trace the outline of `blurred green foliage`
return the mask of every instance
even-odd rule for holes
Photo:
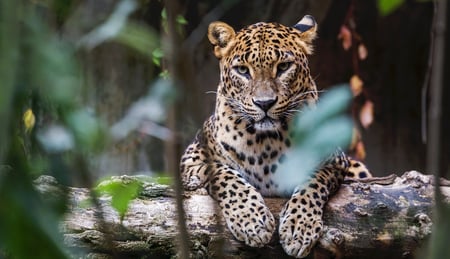
[[[159,35],[155,30],[129,21],[128,17],[137,7],[137,2],[132,0],[120,0],[110,18],[77,41],[71,42],[64,39],[50,21],[52,16],[58,23],[69,17],[74,1],[37,1],[8,0],[0,2],[0,148],[0,257],[23,258],[70,258],[70,251],[64,244],[58,225],[68,205],[68,196],[66,191],[49,201],[48,197],[42,197],[33,186],[33,179],[42,173],[51,174],[63,185],[71,185],[74,179],[90,185],[89,156],[101,152],[110,140],[108,126],[91,111],[83,107],[83,92],[84,82],[82,64],[77,53],[82,49],[92,50],[96,45],[109,41],[114,41],[138,52],[150,62],[155,58],[161,60],[165,54],[157,51],[160,47]],[[137,181],[126,185],[109,185],[98,188],[112,196],[112,205],[123,219],[130,201],[135,198],[141,186]],[[162,119],[164,111],[159,111]]]
[[[111,196],[111,205],[119,214],[120,219],[122,222],[128,209],[129,204],[134,198],[138,197],[139,192],[142,190],[142,182],[137,180],[131,180],[127,182],[110,180],[108,181],[102,181],[95,189],[101,194],[107,194]]]
[[[402,5],[406,3],[408,1],[402,0],[377,0],[377,4],[379,13],[384,16],[386,16],[392,13],[402,6]],[[414,1],[421,2],[427,2],[432,0],[416,0]],[[445,1],[447,0],[443,0]]]
[[[56,38],[41,19],[35,6],[23,1],[1,1],[0,6],[0,79],[2,83],[0,90],[0,119],[2,123],[0,130],[0,230],[0,250],[14,258],[68,258],[68,250],[63,244],[61,235],[58,228],[58,219],[65,210],[66,195],[61,195],[57,201],[50,203],[38,195],[32,184],[32,179],[35,175],[31,161],[47,161],[39,163],[53,169],[52,173],[63,182],[67,183],[67,172],[59,164],[63,161],[62,154],[56,154],[44,158],[40,148],[36,144],[34,131],[29,132],[22,119],[28,110],[51,113],[63,121],[75,108],[79,82],[78,70],[73,55],[73,49]]]
[[[282,163],[280,169],[283,173],[276,178],[276,183],[287,191],[286,195],[289,196],[295,188],[307,181],[321,162],[332,154],[340,147],[346,149],[349,145],[351,140],[353,124],[346,111],[351,100],[352,96],[348,85],[339,85],[331,89],[321,96],[316,106],[304,109],[294,120],[292,148],[287,155],[286,162]]]
[[[114,176],[101,180],[99,184],[95,187],[95,191],[100,195],[106,195],[111,197],[111,205],[119,215],[122,222],[128,210],[129,205],[132,201],[134,199],[140,196],[145,196],[146,193],[145,188],[148,186],[154,187],[155,185],[161,185],[168,186],[172,185],[172,178],[167,176],[163,173],[158,176],[136,175],[130,176]]]
[[[381,15],[388,15],[394,11],[401,6],[404,2],[404,0],[379,0],[377,1],[378,5],[378,8]]]

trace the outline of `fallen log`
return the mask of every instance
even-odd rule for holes
[[[410,171],[399,177],[393,176],[369,179],[363,182],[346,182],[328,203],[324,215],[326,230],[319,243],[311,254],[314,258],[411,258],[431,232],[433,209],[433,176],[424,175],[415,171]],[[144,188],[139,197],[131,202],[122,222],[117,212],[110,205],[110,196],[99,196],[100,213],[92,203],[86,202],[91,199],[88,188],[69,188],[71,205],[61,227],[67,245],[89,254],[89,258],[170,258],[177,254],[176,238],[178,234],[173,194],[169,186],[145,182]],[[280,247],[277,232],[269,244],[262,248],[251,248],[235,240],[221,222],[220,215],[214,203],[204,190],[185,193],[186,223],[190,234],[189,239],[192,258],[288,258]],[[44,176],[36,180],[36,186],[43,194],[54,194],[58,185],[52,177]],[[265,200],[276,218],[284,203],[285,199],[270,198]],[[446,203],[450,203],[450,182],[441,178],[441,187]],[[132,176],[119,176],[111,180],[126,183],[136,178]],[[99,221],[99,214],[105,221]]]

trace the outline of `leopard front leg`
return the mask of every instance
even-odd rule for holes
[[[264,200],[261,194],[241,176],[239,172],[225,165],[217,164],[212,166],[211,176],[210,180],[207,184],[207,189],[210,194],[218,203],[227,224],[228,228],[237,240],[245,242],[245,244],[254,247],[261,247],[270,242],[272,236],[275,229],[275,221],[273,216],[268,208],[265,204]]]
[[[340,154],[316,171],[309,181],[304,185],[297,188],[294,192],[290,199],[285,205],[280,215],[280,224],[279,229],[280,241],[286,253],[297,258],[301,258],[305,257],[309,254],[311,249],[322,235],[323,226],[322,217],[324,204],[328,201],[330,195],[334,193],[340,186],[348,169],[348,161],[344,154]]]
[[[202,186],[206,182],[208,175],[208,154],[197,139],[188,146],[185,152],[181,158],[180,166],[180,170],[183,187],[187,190],[193,190],[197,189]]]

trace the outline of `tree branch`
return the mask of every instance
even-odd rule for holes
[[[317,258],[409,258],[431,233],[433,205],[433,177],[410,171],[399,177],[374,178],[364,182],[349,182],[344,184],[338,192],[327,204],[324,215],[326,231],[312,255]],[[110,198],[106,196],[100,198],[105,220],[110,229],[109,234],[113,233],[114,252],[119,256],[144,258],[169,257],[177,253],[175,242],[178,232],[178,228],[173,191],[164,185],[146,183],[140,197],[132,202],[122,224],[118,215],[110,206]],[[227,257],[248,258],[260,257],[265,258],[287,258],[279,244],[276,232],[270,244],[262,248],[250,248],[235,240],[228,231],[221,227],[216,221],[215,202],[202,190],[186,193],[184,204],[187,215],[187,225],[190,235],[190,255],[197,258],[214,257],[219,253],[224,253]],[[111,256],[111,250],[105,241],[105,237],[98,225],[94,206],[88,206],[89,190],[81,188],[70,188],[72,205],[62,226],[66,244],[75,248],[84,248],[96,255]],[[56,193],[57,184],[50,177],[46,176],[36,180],[36,186],[47,197]],[[277,198],[270,198],[265,201],[277,218],[285,200]],[[450,182],[442,179],[440,185],[446,203],[450,203]],[[135,178],[128,176],[116,177],[114,181],[126,182]],[[224,250],[218,251],[221,246]]]

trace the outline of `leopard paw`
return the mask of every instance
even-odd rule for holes
[[[346,178],[357,179],[372,178],[372,174],[371,173],[364,163],[358,161],[350,158],[349,161],[350,164],[346,174]]]
[[[298,258],[304,258],[310,253],[311,249],[315,244],[322,234],[323,226],[321,215],[322,213],[320,208],[309,208],[309,205],[302,206],[291,200],[296,200],[295,198],[290,200],[283,210],[280,215],[280,224],[279,228],[280,242],[285,252],[289,255]]]
[[[275,228],[275,221],[273,215],[264,203],[263,199],[258,193],[250,196],[251,198],[245,203],[231,205],[227,204],[223,210],[223,215],[224,215],[229,229],[238,241],[243,241],[247,245],[253,247],[261,247],[270,242]]]
[[[182,183],[185,190],[192,191],[197,189],[203,186],[203,180],[199,177],[195,175],[190,176],[190,177],[183,175],[182,178]]]

